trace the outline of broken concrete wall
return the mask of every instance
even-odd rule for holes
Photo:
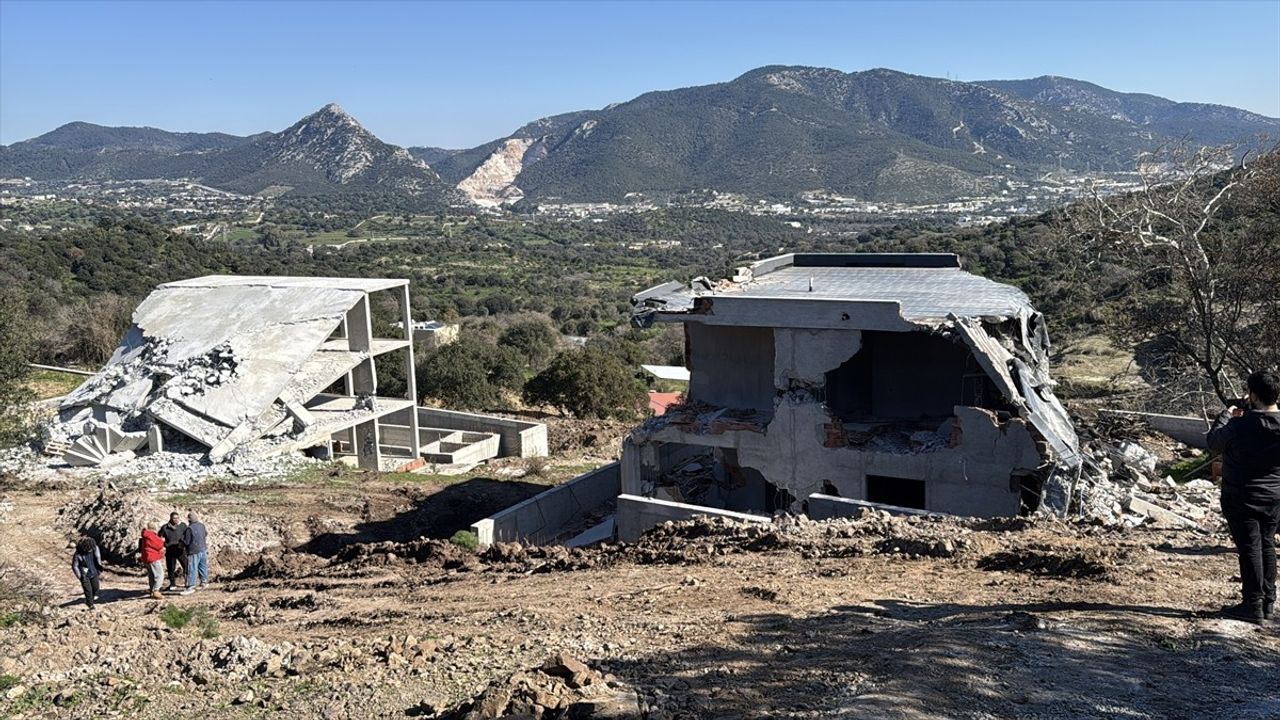
[[[695,323],[689,323],[690,337],[708,342],[727,337],[733,352],[714,355],[693,344],[694,377],[699,358],[720,360],[717,370],[735,374],[727,390],[715,386],[723,375],[704,368],[704,383],[691,385],[690,402],[717,405],[707,398],[762,397],[763,390],[742,391],[742,362],[747,353],[744,338],[753,338],[758,347],[772,347],[773,406],[758,428],[723,426],[723,422],[686,423],[657,417],[637,430],[623,447],[623,492],[654,496],[657,478],[673,464],[671,454],[696,452],[696,448],[717,447],[739,467],[800,499],[827,489],[847,498],[868,499],[867,476],[925,482],[924,510],[985,517],[1016,514],[1023,508],[1023,478],[1041,478],[1046,472],[1045,431],[1012,413],[954,403],[980,398],[999,408],[1013,408],[1001,391],[1007,386],[1017,399],[1021,387],[1037,380],[1030,371],[1018,368],[1011,353],[984,368],[951,327],[921,327],[909,333],[775,329],[772,344],[760,338],[767,328],[739,328],[743,333],[706,332]],[[860,355],[871,360],[866,424],[849,423],[832,414],[830,377]],[[1043,385],[1031,401],[1047,431],[1054,432],[1066,416]],[[718,493],[716,505],[747,510],[730,494]],[[1069,451],[1071,436],[1058,435],[1060,446]],[[885,420],[902,420],[900,427]]]
[[[780,401],[764,433],[740,430],[708,435],[693,435],[673,426],[658,430],[639,443],[634,439],[624,443],[623,488],[633,493],[652,495],[657,487],[644,479],[655,476],[654,466],[643,462],[647,448],[669,444],[699,445],[734,449],[740,467],[757,470],[770,484],[787,490],[798,499],[831,487],[842,497],[867,499],[866,475],[874,475],[926,481],[926,510],[982,517],[1018,514],[1020,505],[1020,490],[1010,477],[1016,472],[1031,473],[1045,463],[1024,420],[1014,418],[1001,422],[988,410],[954,407],[956,418],[948,437],[920,451],[880,451],[849,448],[839,421],[833,419],[821,404],[809,398],[789,396]]]

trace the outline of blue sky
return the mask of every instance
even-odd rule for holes
[[[1177,100],[1222,103],[1280,117],[1280,0],[1249,2],[916,2],[882,3],[656,2],[474,3],[152,2],[131,3],[0,0],[0,144],[23,140],[75,119],[109,125],[147,125],[172,130],[247,133],[281,129],[329,102],[337,102],[383,139],[400,145],[472,146],[504,135],[537,117],[627,100],[646,91],[725,81],[762,64],[804,64],[852,71],[878,67],[962,80],[1021,78],[1049,74],[1080,78],[1117,90],[1152,93]]]

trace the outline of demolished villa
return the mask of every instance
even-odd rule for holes
[[[567,484],[568,504],[556,500],[555,489],[523,505],[542,505],[536,516],[524,506],[476,524],[483,540],[566,538],[564,530],[546,526],[545,518],[565,516],[562,505],[590,510],[580,498],[599,498],[608,486],[616,497],[613,521],[583,537],[599,537],[609,532],[626,541],[661,521],[709,513],[756,520],[777,511],[806,512],[815,518],[854,513],[864,507],[985,517],[1014,515],[1041,510],[1065,513],[1082,464],[1077,437],[1066,411],[1053,394],[1048,368],[1049,343],[1044,319],[1020,290],[965,272],[952,254],[787,254],[738,269],[731,280],[665,284],[635,295],[633,324],[683,323],[689,383],[686,400],[635,429],[624,442],[621,461]]]
[[[414,374],[414,343],[408,338],[375,338],[371,298],[382,292],[396,309],[401,330],[413,327],[407,279],[210,276],[159,285],[135,310],[130,328],[106,366],[63,400],[60,409],[60,436],[67,444],[64,458],[71,465],[98,465],[116,455],[161,450],[166,440],[188,439],[207,449],[208,460],[214,463],[307,451],[316,456],[343,459],[368,469],[414,469],[428,464],[463,465],[502,455],[546,455],[545,425],[417,407]],[[394,363],[405,388],[397,397],[379,393],[379,378],[388,375]]]

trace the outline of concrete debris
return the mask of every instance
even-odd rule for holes
[[[1153,454],[1138,444],[1130,441],[1123,441],[1114,448],[1118,453],[1122,462],[1126,465],[1140,470],[1147,475],[1153,474],[1156,468],[1157,460]]]
[[[651,716],[642,711],[640,696],[635,689],[612,675],[597,672],[568,654],[563,652],[549,658],[541,667],[517,672],[504,679],[491,683],[478,695],[454,707],[428,716],[440,720],[495,720],[501,718],[529,718],[541,720],[569,720],[590,718],[602,720],[640,720]]]
[[[1172,527],[1183,527],[1215,530],[1222,525],[1219,502],[1220,490],[1215,483],[1200,478],[1180,484],[1170,477],[1161,477],[1156,474],[1157,462],[1155,454],[1129,439],[1113,445],[1099,438],[1086,443],[1083,449],[1085,460],[1072,500],[1076,513],[1100,522],[1132,526],[1151,523]]]

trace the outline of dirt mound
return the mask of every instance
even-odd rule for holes
[[[561,653],[550,658],[541,667],[517,672],[505,679],[493,682],[475,697],[457,706],[428,716],[440,720],[487,720],[501,718],[528,718],[532,720],[574,720],[582,717],[603,720],[640,720],[645,717],[636,691],[612,676],[597,672],[566,653]]]
[[[620,452],[622,439],[630,432],[635,424],[613,420],[583,420],[568,418],[548,417],[543,420],[548,426],[548,442],[550,453],[554,456],[583,453],[608,457],[613,456]]]
[[[308,576],[329,563],[319,556],[282,550],[275,550],[262,553],[246,564],[235,578],[240,580],[251,579],[294,579]]]
[[[1037,545],[1013,550],[997,552],[982,558],[976,566],[984,570],[1021,572],[1041,576],[1086,579],[1103,579],[1124,560],[1120,552],[1106,548],[1072,549]]]
[[[807,558],[853,557],[874,554],[901,554],[908,557],[957,557],[977,549],[979,542],[968,521],[936,517],[897,517],[869,510],[858,518],[816,521],[801,517],[786,516],[769,523],[750,523],[707,517],[676,523],[666,523],[648,532],[635,544],[620,551],[621,557],[642,564],[699,563],[722,555],[751,552],[793,551]]]

